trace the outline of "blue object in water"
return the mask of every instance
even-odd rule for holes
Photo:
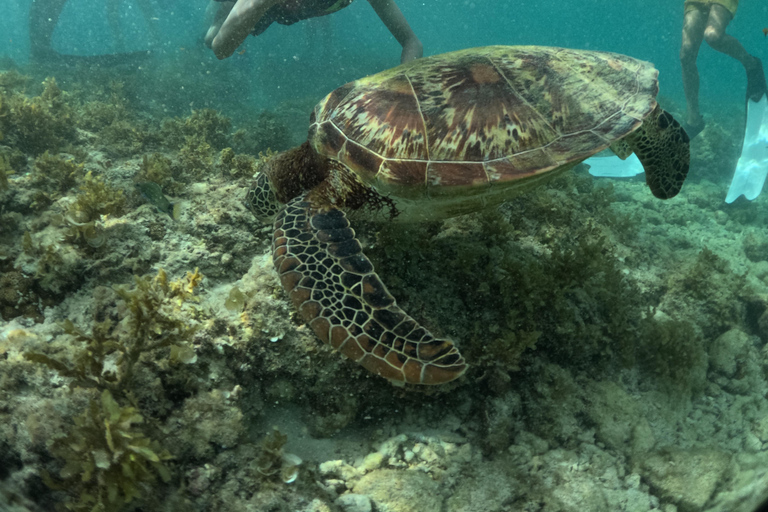
[[[741,195],[744,195],[747,200],[754,200],[761,192],[768,174],[768,97],[764,94],[759,102],[747,101],[747,122],[741,155],[737,163],[733,178],[725,200],[726,203],[731,203]]]
[[[592,176],[599,177],[632,177],[644,172],[644,169],[636,155],[632,154],[623,161],[617,156],[613,155],[609,156],[592,156],[583,162],[590,166],[589,172]]]

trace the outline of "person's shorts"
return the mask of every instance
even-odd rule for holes
[[[712,4],[718,4],[723,6],[730,12],[732,17],[735,15],[738,7],[739,0],[686,0],[684,4],[684,12],[687,13],[694,9],[704,9],[708,10]]]

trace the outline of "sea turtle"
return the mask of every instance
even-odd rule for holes
[[[634,152],[644,165],[647,183],[654,195],[665,200],[679,193],[689,167],[689,139],[682,127],[656,103],[658,71],[649,63],[619,54],[535,46],[491,46],[464,50],[420,59],[341,86],[322,99],[311,114],[308,141],[267,161],[247,195],[246,203],[258,217],[274,216],[273,261],[284,287],[302,316],[319,338],[372,372],[394,381],[416,384],[441,384],[462,376],[468,365],[451,341],[437,338],[400,309],[364,254],[346,215],[399,220],[441,219],[499,204],[530,186],[538,186],[609,146],[623,158]]]

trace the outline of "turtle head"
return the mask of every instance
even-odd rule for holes
[[[266,222],[270,221],[277,213],[282,205],[278,200],[268,175],[266,172],[260,172],[257,176],[251,187],[248,191],[245,200],[245,206],[260,220]]]
[[[316,187],[325,181],[330,172],[331,160],[316,153],[307,141],[306,142],[299,146],[273,156],[262,164],[261,169],[247,194],[245,205],[259,220],[266,220],[274,217],[283,205],[295,198]]]

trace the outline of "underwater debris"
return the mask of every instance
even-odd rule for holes
[[[245,294],[236,286],[231,288],[227,298],[225,301],[225,308],[230,311],[237,312],[241,312],[245,305],[247,298]]]
[[[106,236],[103,227],[103,223],[95,221],[84,223],[78,223],[69,216],[62,217],[68,224],[70,228],[65,236],[68,241],[75,243],[83,242],[89,247],[96,249],[103,247],[106,242]]]
[[[60,480],[55,480],[46,472],[42,473],[43,480],[51,489],[66,491],[70,498],[62,508],[78,512],[103,512],[120,510],[137,498],[141,498],[148,489],[142,484],[155,482],[158,475],[165,483],[170,482],[171,474],[163,463],[173,458],[170,453],[136,427],[143,422],[143,416],[133,407],[119,405],[108,389],[101,391],[100,398],[92,399],[87,410],[75,419],[75,424],[65,438],[54,441],[50,453],[66,463],[59,473]]]

